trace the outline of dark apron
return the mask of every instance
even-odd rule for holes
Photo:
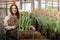
[[[7,30],[6,33],[6,40],[18,40],[18,29],[13,29],[15,30]]]

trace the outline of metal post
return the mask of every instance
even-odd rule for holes
[[[47,5],[46,4],[47,1],[45,0],[45,9]]]
[[[1,10],[2,4],[0,4],[0,16],[1,14],[2,11]],[[1,0],[0,1],[0,3],[2,3]],[[1,19],[1,15],[0,17]]]
[[[39,6],[38,4],[40,10],[41,8],[41,0],[37,0],[39,1]]]
[[[52,9],[53,7],[53,0],[52,1]]]
[[[31,11],[35,10],[34,9],[34,0],[32,0],[31,3]]]
[[[7,0],[6,2],[6,16],[7,14]]]
[[[22,9],[22,0],[20,0],[20,9]]]
[[[59,0],[58,1],[58,12],[59,10]]]

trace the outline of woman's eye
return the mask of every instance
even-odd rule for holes
[[[16,8],[11,8],[14,9],[18,9]]]

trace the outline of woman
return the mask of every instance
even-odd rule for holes
[[[10,14],[5,17],[4,22],[5,27],[6,31],[6,40],[17,40],[17,33],[18,33],[17,29],[18,27],[17,22],[19,18],[19,14],[18,7],[17,8],[16,4],[12,4],[10,8]]]

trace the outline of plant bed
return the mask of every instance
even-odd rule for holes
[[[46,38],[42,36],[40,32],[31,30],[29,31],[18,31],[18,33],[16,30],[16,33],[13,29],[13,31],[9,31],[7,37],[8,35],[8,38],[12,40],[12,39],[16,39],[16,38],[20,40],[21,39],[31,39],[31,40],[35,39],[39,39],[44,38],[42,39]],[[16,34],[17,33],[17,36],[15,36]]]
[[[19,31],[19,39],[41,39],[41,33],[40,32],[31,30],[32,31]]]
[[[56,33],[55,32],[51,32],[50,30],[50,39],[52,40],[56,40]]]
[[[56,34],[56,39],[59,40],[60,40],[60,35],[58,34]]]
[[[47,38],[52,40],[55,39],[56,39],[56,33],[50,30],[51,29],[46,29],[46,36]]]
[[[25,31],[19,31],[19,39],[34,39],[34,32],[36,31],[30,30],[31,31],[27,31],[23,30]]]

